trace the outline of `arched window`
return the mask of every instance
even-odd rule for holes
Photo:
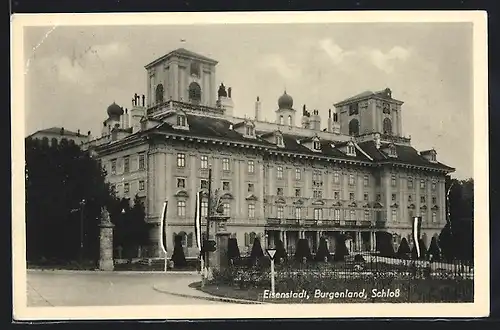
[[[280,125],[284,125],[284,118],[281,114],[279,118],[279,123]]]
[[[49,144],[49,139],[47,137],[43,137],[42,140],[42,145],[44,146],[48,146]]]
[[[291,126],[292,126],[292,117],[290,114],[288,117],[288,125]]]
[[[58,142],[59,141],[55,138],[52,138],[51,141],[51,145],[53,146],[57,146]]]
[[[164,89],[162,84],[159,84],[156,88],[156,103],[163,103],[164,99]]]
[[[392,135],[392,123],[390,119],[389,118],[385,118],[383,121],[383,133],[385,134]]]
[[[199,84],[195,82],[192,82],[189,86],[189,97],[190,101],[195,102],[197,103],[201,101],[201,88]]]
[[[356,119],[352,119],[349,123],[349,135],[354,136],[359,135],[359,121]]]

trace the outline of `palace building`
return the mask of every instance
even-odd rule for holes
[[[146,95],[134,95],[129,110],[114,103],[108,107],[101,134],[84,145],[100,159],[107,172],[107,179],[120,197],[133,199],[136,194],[143,200],[147,214],[147,221],[153,224],[150,235],[151,245],[148,251],[150,257],[160,257],[160,218],[164,201],[168,202],[167,214],[168,256],[173,252],[174,234],[183,235],[183,244],[187,258],[198,256],[194,232],[194,217],[196,192],[207,189],[209,168],[213,168],[212,188],[217,190],[223,214],[229,217],[226,228],[237,240],[242,254],[250,251],[254,237],[260,237],[263,246],[273,245],[278,239],[282,240],[289,254],[294,254],[298,238],[307,238],[313,253],[317,248],[320,237],[325,237],[333,253],[333,239],[343,234],[352,252],[376,252],[381,238],[389,237],[396,251],[402,238],[406,237],[411,244],[412,216],[422,216],[423,241],[429,247],[432,237],[438,235],[446,223],[445,202],[445,176],[455,170],[438,161],[435,149],[418,151],[412,147],[410,138],[403,136],[402,122],[403,102],[394,98],[389,88],[374,92],[365,92],[333,104],[327,118],[321,118],[318,110],[294,105],[292,96],[286,91],[278,98],[276,109],[262,109],[260,99],[256,96],[255,106],[244,119],[235,116],[231,88],[215,82],[217,61],[181,48],[175,50],[145,66],[148,82]],[[275,122],[263,121],[262,111],[275,111]],[[202,216],[206,216],[208,203],[206,198],[202,200]]]

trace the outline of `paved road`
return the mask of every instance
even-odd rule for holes
[[[202,304],[228,304],[223,302],[211,301],[193,298],[185,298],[158,292],[153,289],[154,285],[160,283],[164,286],[178,286],[187,284],[186,277],[191,277],[193,282],[199,279],[195,275],[181,274],[141,273],[137,274],[123,273],[105,273],[83,272],[68,273],[52,271],[28,272],[27,278],[28,300],[28,307],[69,306],[102,306],[135,305],[179,305]]]

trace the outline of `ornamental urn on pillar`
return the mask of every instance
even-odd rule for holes
[[[105,207],[101,207],[101,221],[99,225],[100,229],[100,251],[99,266],[99,270],[104,271],[114,271],[113,248],[113,232],[114,224],[110,220],[109,213]]]

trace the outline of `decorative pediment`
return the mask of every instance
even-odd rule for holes
[[[179,190],[174,196],[177,197],[185,197],[185,198],[189,197],[189,193],[188,195],[187,191],[183,190]]]
[[[339,201],[336,202],[332,204],[334,207],[338,206],[342,206],[342,203]]]
[[[281,197],[279,198],[275,201],[275,203],[284,204],[287,202],[282,198]]]
[[[208,190],[204,189],[203,188],[201,196],[204,198],[208,198],[209,196]]]
[[[275,130],[277,131],[265,133],[259,136],[261,138],[270,143],[274,144],[278,147],[284,148],[285,146],[282,132],[279,130]]]
[[[367,203],[363,205],[363,208],[370,208],[370,205]]]
[[[419,208],[425,210],[428,208],[426,207],[428,206],[424,205]]]
[[[430,209],[434,211],[435,211],[439,209],[439,206],[435,205]]]
[[[397,208],[400,206],[396,203],[393,203],[391,206],[391,208]]]
[[[379,202],[374,202],[373,204],[373,208],[383,208],[383,205]]]
[[[311,204],[314,205],[323,205],[325,204],[323,200],[316,200]]]
[[[348,204],[350,205],[347,206],[352,207],[357,207],[356,201],[355,203],[354,201]]]
[[[231,193],[227,192],[223,194],[222,194],[220,198],[223,199],[234,199],[233,195]]]
[[[251,194],[245,198],[247,199],[245,200],[250,201],[256,201],[259,199],[253,194]]]
[[[408,204],[408,209],[415,209],[416,208],[414,204],[413,203],[409,205]]]
[[[300,199],[295,201],[292,203],[295,205],[303,205],[304,203],[302,199]]]

